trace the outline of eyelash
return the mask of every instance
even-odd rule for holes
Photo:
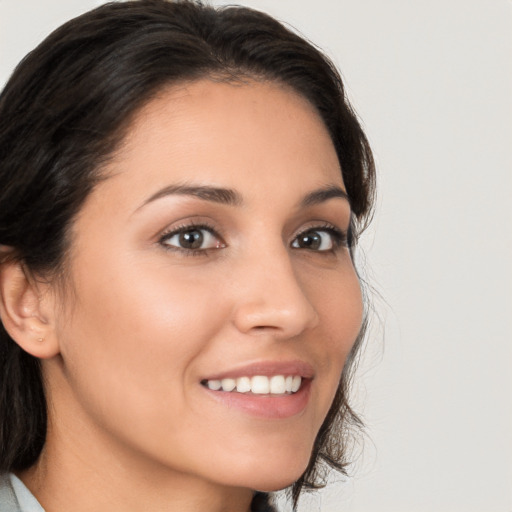
[[[213,226],[203,223],[192,223],[180,226],[173,229],[162,234],[159,239],[159,243],[166,250],[180,253],[186,256],[208,256],[211,252],[225,247],[225,243],[222,237]],[[196,231],[204,230],[208,232],[222,243],[222,247],[209,248],[203,249],[192,249],[182,248],[170,245],[165,242],[174,236],[189,231]],[[321,225],[312,226],[305,229],[296,234],[292,242],[293,243],[301,237],[308,233],[317,232],[326,232],[331,236],[333,248],[326,250],[310,250],[312,252],[323,254],[329,254],[336,253],[339,249],[351,246],[351,240],[350,227],[347,233],[329,223],[325,223]],[[298,247],[293,249],[309,250],[308,249]]]
[[[217,250],[223,247],[202,249],[188,249],[174,246],[164,243],[168,240],[174,236],[189,231],[198,230],[196,231],[204,230],[208,232],[217,239],[225,246],[225,243],[222,237],[213,226],[209,225],[206,223],[191,223],[189,224],[185,224],[163,233],[158,242],[167,250],[180,253],[186,256],[208,256],[212,250],[213,251]]]
[[[294,242],[302,236],[312,232],[327,232],[331,237],[333,247],[327,250],[317,251],[312,250],[312,252],[323,253],[335,253],[342,248],[350,247],[351,236],[350,235],[350,227],[348,233],[329,223],[323,223],[325,224],[309,227],[300,232],[294,237]]]

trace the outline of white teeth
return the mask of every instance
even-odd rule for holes
[[[270,385],[269,378],[265,376],[254,376],[251,380],[251,389],[252,393],[257,394],[268,394],[270,391]]]
[[[225,391],[230,391],[234,390],[236,386],[236,382],[235,379],[227,378],[221,380],[222,388]]]
[[[278,376],[273,376],[270,380],[270,393],[273,394],[281,394],[285,393],[285,377],[281,375],[276,375]]]
[[[248,377],[241,377],[236,380],[236,391],[242,393],[250,392],[251,390],[251,379]]]
[[[221,381],[219,380],[208,380],[207,383],[208,388],[212,390],[220,390],[222,386]]]
[[[302,379],[301,378],[300,376],[295,376],[293,377],[292,386],[292,392],[296,392],[300,388]]]
[[[293,376],[275,375],[271,377],[266,376],[240,377],[236,379],[231,378],[227,378],[220,380],[210,380],[206,381],[206,386],[210,389],[216,391],[221,390],[227,392],[235,391],[239,393],[268,394],[278,395],[294,393],[301,388],[302,379],[299,375]]]

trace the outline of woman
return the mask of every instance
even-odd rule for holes
[[[302,490],[320,485],[325,464],[343,471],[346,464],[345,437],[358,421],[346,399],[351,362],[362,340],[365,318],[359,279],[353,265],[352,250],[371,209],[374,174],[372,156],[365,137],[343,93],[341,79],[330,63],[311,45],[264,14],[243,8],[214,9],[189,1],[142,0],[104,5],[71,21],[53,33],[20,64],[0,97],[0,275],[1,353],[0,460],[2,509],[59,511],[204,510],[271,510],[265,493],[291,486],[295,505]]]

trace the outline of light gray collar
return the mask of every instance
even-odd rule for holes
[[[36,499],[23,483],[23,482],[12,473],[10,474],[4,474],[0,475],[0,510],[3,512],[45,512],[44,510]]]

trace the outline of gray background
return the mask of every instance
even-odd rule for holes
[[[512,3],[508,0],[246,0],[239,3],[265,10],[288,22],[321,46],[341,68],[350,96],[365,125],[375,152],[379,173],[379,196],[376,219],[364,242],[369,278],[385,300],[376,301],[381,323],[376,321],[360,374],[357,400],[368,425],[369,440],[353,468],[354,477],[329,487],[320,497],[304,502],[303,510],[333,512],[512,512],[512,249],[512,123]],[[17,61],[58,24],[102,2],[89,0],[0,0],[0,83],[4,83]]]

